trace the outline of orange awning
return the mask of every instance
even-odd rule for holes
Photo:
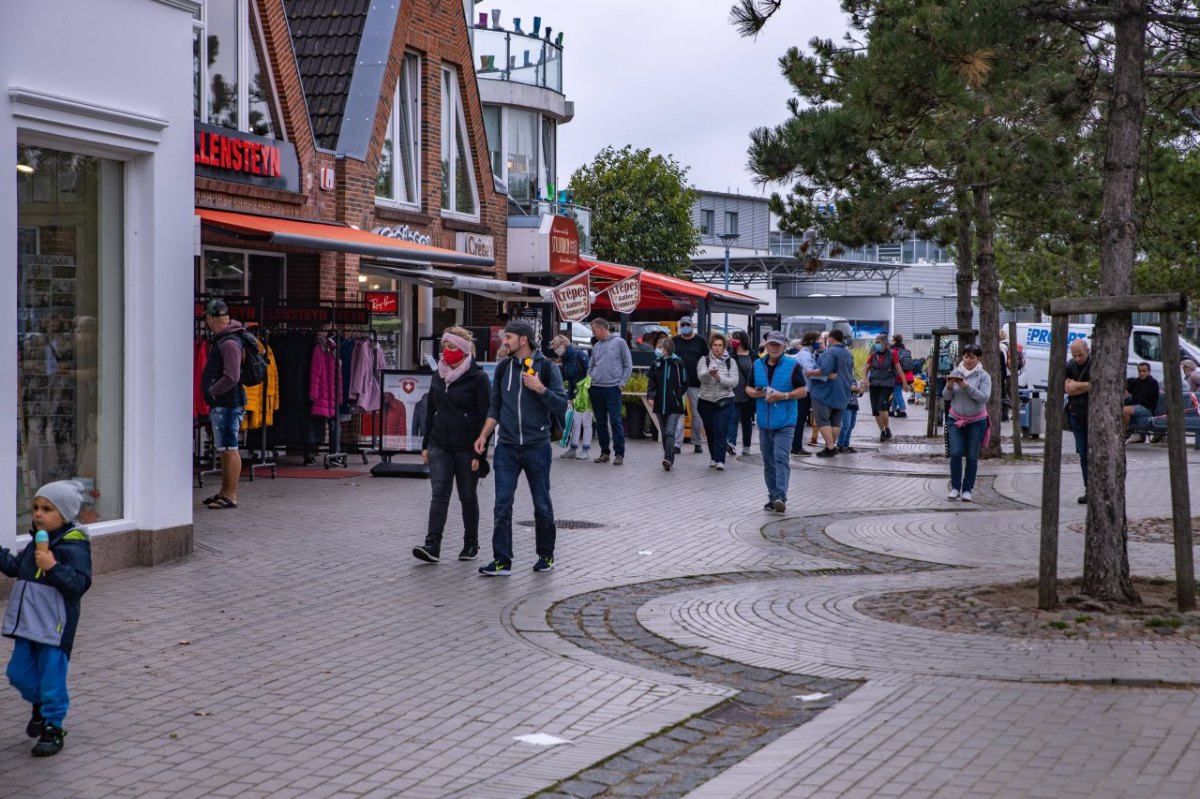
[[[494,267],[494,259],[433,246],[404,241],[342,225],[271,217],[197,207],[196,212],[206,226],[233,233],[256,242],[310,249],[351,253],[381,259],[410,262],[452,264],[476,267]]]

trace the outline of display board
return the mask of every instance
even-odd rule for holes
[[[420,454],[423,439],[426,408],[433,373],[427,370],[383,370],[381,379],[380,430],[380,452],[386,454]]]

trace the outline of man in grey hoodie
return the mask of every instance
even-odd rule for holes
[[[550,492],[551,442],[552,415],[565,414],[568,401],[558,367],[532,346],[535,334],[532,324],[516,319],[505,326],[504,343],[512,355],[498,366],[494,375],[488,417],[474,445],[475,451],[481,456],[486,452],[489,436],[498,429],[492,469],[495,479],[493,561],[478,571],[485,576],[508,576],[512,570],[512,512],[519,476],[523,470],[529,484],[534,506],[536,551],[539,556],[533,571],[544,572],[553,569],[556,532]]]
[[[596,318],[591,323],[593,334],[597,340],[592,349],[588,373],[591,378],[589,394],[593,409],[594,421],[602,453],[595,459],[594,463],[607,463],[610,459],[610,444],[609,427],[611,422],[612,436],[613,465],[622,465],[625,452],[625,437],[621,418],[622,392],[632,373],[633,364],[629,347],[623,338],[612,334],[610,324],[606,319]]]

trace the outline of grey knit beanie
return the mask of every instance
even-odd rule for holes
[[[37,492],[35,496],[44,498],[54,505],[66,523],[71,523],[76,520],[82,505],[87,499],[84,486],[79,482],[72,480],[62,480],[49,483],[41,487]]]

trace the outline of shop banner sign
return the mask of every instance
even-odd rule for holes
[[[398,292],[382,292],[374,291],[365,293],[365,298],[373,314],[393,315],[398,315],[399,311]]]
[[[420,454],[423,437],[428,394],[432,380],[432,372],[412,370],[383,370],[381,378],[380,437],[380,451],[387,454]]]
[[[607,291],[612,308],[619,313],[626,314],[634,312],[641,301],[640,286],[640,271],[639,273],[612,284]]]
[[[565,321],[583,321],[591,311],[590,286],[590,279],[586,277],[583,280],[565,284],[553,289],[553,295],[561,319]]]

